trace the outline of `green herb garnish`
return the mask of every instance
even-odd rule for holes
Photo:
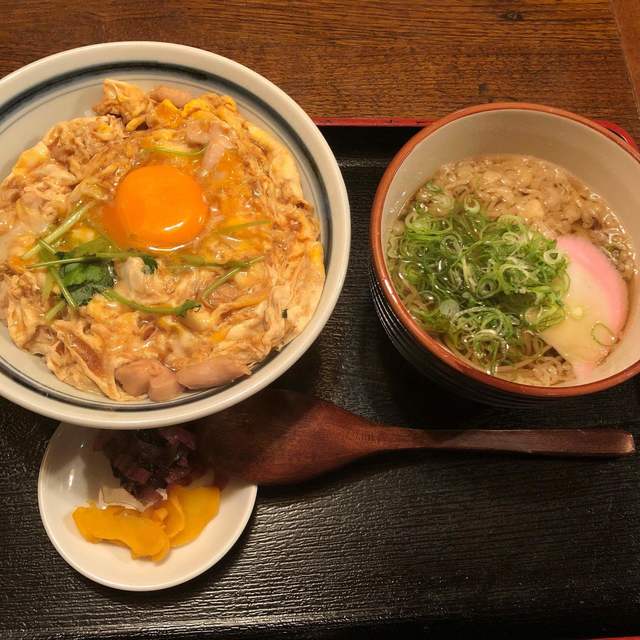
[[[64,283],[57,266],[49,266],[47,270],[48,274],[49,283],[45,282],[45,287],[49,289],[49,295],[54,283],[58,286],[62,297],[70,307],[75,308],[77,307],[77,303]],[[45,241],[39,240],[37,245],[40,252],[40,256],[45,259],[49,259],[53,256],[55,256],[51,248]]]
[[[181,261],[175,264],[168,265],[168,268],[172,270],[179,270],[196,268],[209,269],[222,269],[227,270],[237,268],[245,268],[253,264],[253,261],[259,261],[254,258],[247,260],[234,260],[222,263],[216,262],[208,262],[203,258],[199,256],[184,255],[180,257]]]
[[[75,207],[67,218],[57,227],[50,232],[22,256],[23,261],[35,257],[41,247],[39,242],[43,242],[51,248],[50,246],[60,238],[76,224],[94,204],[92,202],[85,204],[79,204]]]
[[[143,272],[147,274],[151,274],[155,272],[158,268],[158,264],[156,259],[149,255],[140,255],[143,262]]]
[[[127,251],[113,251],[111,252],[102,252],[89,255],[80,255],[76,256],[70,255],[74,252],[56,252],[54,256],[65,256],[63,257],[54,257],[53,259],[36,263],[26,268],[33,270],[53,266],[59,266],[76,263],[89,263],[99,261],[125,260],[131,257],[139,257],[143,260],[145,273],[153,273],[157,268],[158,264],[156,259],[150,255],[139,252]]]
[[[100,293],[114,285],[114,281],[113,265],[108,262],[101,261],[102,262],[64,264],[59,270],[59,273],[65,286],[73,298],[77,306],[82,306],[87,304],[95,294]]]
[[[70,307],[74,309],[77,308],[78,304],[73,296],[69,290],[64,283],[58,271],[55,267],[50,267],[49,271],[55,283],[57,284],[62,296]]]
[[[131,308],[145,313],[149,313],[159,315],[174,315],[182,317],[190,310],[199,308],[201,305],[195,301],[190,299],[185,300],[181,305],[175,307],[167,306],[148,306],[127,298],[112,289],[109,289],[102,292],[102,295],[110,300],[118,302]]]
[[[526,225],[521,217],[504,215],[493,221],[484,214],[477,199],[457,201],[431,183],[427,198],[411,203],[401,230],[392,234],[388,253],[390,270],[395,286],[408,309],[424,329],[439,335],[448,346],[485,371],[495,373],[498,367],[512,365],[531,355],[532,345],[545,348],[537,334],[561,321],[565,315],[563,298],[568,288],[567,259],[557,248],[556,243]]]
[[[52,307],[49,310],[44,317],[45,323],[49,324],[51,322],[56,318],[59,314],[67,305],[65,300],[61,299]]]
[[[206,299],[217,289],[241,271],[248,268],[252,265],[263,260],[264,256],[260,256],[236,266],[229,270],[229,271],[209,285],[202,293],[202,299]]]

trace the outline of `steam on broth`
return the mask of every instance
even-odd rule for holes
[[[605,200],[563,168],[531,156],[509,155],[486,155],[443,165],[415,194],[405,206],[391,231],[387,253],[390,272],[396,289],[415,320],[461,358],[489,374],[524,384],[550,386],[565,383],[579,384],[602,362],[619,338],[625,324],[628,307],[628,285],[636,270],[635,256],[628,237]]]

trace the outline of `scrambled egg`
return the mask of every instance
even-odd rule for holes
[[[149,94],[134,85],[105,79],[103,99],[93,108],[97,115],[58,123],[32,148],[23,152],[0,188],[0,312],[16,345],[42,357],[58,378],[82,390],[97,392],[119,401],[146,396],[162,401],[187,388],[214,386],[249,372],[274,349],[279,349],[302,331],[315,310],[324,282],[323,252],[313,208],[304,198],[294,158],[280,142],[241,117],[232,98],[208,92],[195,98],[180,90],[160,86]],[[118,255],[108,264],[113,278],[110,290],[100,290],[74,307],[66,304],[63,290],[49,268],[36,266],[44,259],[33,246],[81,207],[86,213],[53,243],[58,257],[99,239],[107,239]],[[172,385],[134,385],[121,371],[138,362],[151,362]],[[162,310],[178,308],[190,300],[189,310],[173,313]]]

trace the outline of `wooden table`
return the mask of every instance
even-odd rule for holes
[[[0,0],[0,75],[41,57],[68,48],[97,42],[138,39],[171,41],[199,47],[233,58],[266,76],[295,98],[313,116],[417,116],[436,118],[460,107],[493,100],[515,100],[548,103],[600,118],[616,121],[637,136],[640,132],[636,106],[612,7],[606,0],[544,0],[521,2],[498,0],[378,0],[362,2],[344,0],[243,2],[239,1],[171,0],[147,3],[116,0],[68,0],[63,3],[46,0]],[[624,30],[631,62],[638,81],[640,16],[637,0],[614,0]]]
[[[299,488],[263,491],[246,534],[221,564],[187,585],[160,594],[126,594],[99,587],[75,574],[49,545],[39,520],[35,491],[38,466],[54,423],[0,400],[0,638],[237,637],[381,637],[392,629],[410,636],[453,637],[474,633],[497,637],[613,635],[640,631],[640,472],[635,458],[619,462],[528,461],[490,456],[407,456],[381,458]],[[505,2],[501,0],[448,2],[211,2],[188,0],[146,3],[109,0],[0,0],[0,75],[55,51],[95,42],[133,39],[168,40],[204,48],[241,61],[276,82],[314,116],[396,116],[434,118],[466,105],[493,100],[518,100],[547,103],[618,123],[640,140],[637,102],[640,80],[638,0]],[[338,309],[317,343],[280,384],[318,394],[371,418],[397,424],[528,426],[621,424],[640,436],[640,399],[635,380],[593,399],[571,402],[548,413],[502,411],[465,402],[440,391],[413,373],[393,350],[376,320],[367,289],[367,217],[374,187],[386,162],[409,132],[353,132],[337,130],[327,134],[343,168],[352,203],[354,239],[350,272]]]

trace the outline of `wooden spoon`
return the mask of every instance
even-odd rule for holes
[[[297,483],[342,466],[354,460],[377,452],[400,449],[419,449],[506,452],[551,456],[614,457],[631,455],[635,450],[633,435],[620,430],[602,429],[559,429],[521,430],[459,429],[419,430],[378,425],[327,402],[291,391],[269,389],[232,408],[198,421],[198,431],[201,449],[216,470],[261,485]]]

